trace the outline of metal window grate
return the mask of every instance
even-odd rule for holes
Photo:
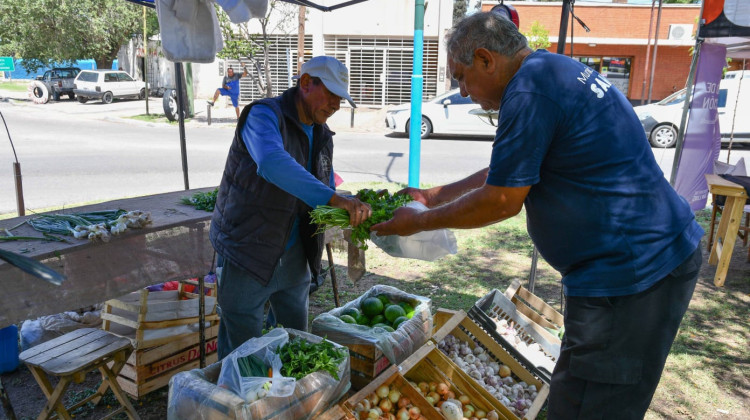
[[[291,78],[296,72],[298,42],[296,33],[291,35],[269,35],[270,48],[269,53],[269,62],[273,91],[273,97],[280,94],[295,83]],[[241,106],[258,99],[265,98],[264,94],[255,82],[253,77],[265,78],[262,62],[263,58],[261,53],[256,57],[261,62],[261,72],[259,76],[255,67],[250,64],[249,60],[243,60],[250,74],[240,80],[240,99]],[[312,35],[305,35],[305,60],[312,58]],[[225,66],[231,66],[236,70],[242,68],[239,60],[225,60]]]
[[[350,94],[358,105],[380,106],[403,103],[411,101],[411,81],[413,57],[413,39],[406,38],[402,39],[362,38],[343,36],[325,36],[325,54],[335,57],[348,65],[350,72]],[[425,39],[423,57],[423,99],[430,99],[436,95],[437,79],[438,43],[437,39]]]

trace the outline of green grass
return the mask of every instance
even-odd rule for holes
[[[0,90],[4,90],[16,92],[26,92],[28,89],[29,83],[28,79],[23,81],[6,81],[0,82]]]
[[[174,125],[178,124],[178,121],[171,121],[166,118],[165,114],[157,114],[151,113],[147,115],[145,114],[141,114],[133,116],[127,117],[128,118],[136,120],[148,122],[163,123]],[[185,122],[191,121],[189,119],[185,119]]]

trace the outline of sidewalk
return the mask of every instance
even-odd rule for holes
[[[352,108],[348,107],[343,107],[330,118],[327,123],[333,132],[356,132],[383,133],[387,131],[385,124],[386,109],[357,107],[352,114]],[[228,101],[224,102],[224,98],[220,98],[211,109],[211,124],[228,124],[234,126],[236,123],[236,114],[234,108],[230,105]],[[194,117],[191,122],[203,125],[208,124],[207,117],[207,103],[205,99],[198,99],[194,101]]]
[[[84,116],[88,118],[110,118],[115,117],[126,118],[146,113],[142,101],[130,100],[115,100],[111,105],[100,104],[95,100],[82,104],[65,98],[59,102],[51,101],[46,104],[34,104],[26,91],[15,91],[0,89],[0,102],[9,102],[15,105],[35,107],[39,109],[46,107],[51,111],[57,111],[66,114]],[[342,108],[328,120],[329,127],[335,132],[383,133],[388,131],[385,125],[386,108],[371,108],[361,107],[353,109],[347,106]],[[224,98],[220,98],[211,109],[211,126],[218,126],[235,127],[237,119],[235,111],[230,102]],[[206,99],[194,99],[194,117],[185,122],[189,126],[208,126],[208,108]],[[151,114],[164,114],[162,98],[158,97],[149,97],[149,107]],[[136,124],[140,121],[130,120]]]

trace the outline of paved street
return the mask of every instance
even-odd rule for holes
[[[178,124],[149,123],[124,117],[146,113],[144,101],[117,101],[108,105],[93,101],[85,104],[67,100],[40,105],[24,100],[25,94],[0,91],[0,109],[7,123],[21,166],[26,209],[41,209],[64,206],[72,207],[81,203],[182,190],[184,186]],[[334,169],[347,182],[377,181],[407,183],[409,168],[409,139],[402,135],[386,134],[383,110],[357,109],[352,128],[350,110],[345,107],[328,122],[335,132]],[[205,101],[196,100],[196,117],[185,125],[189,187],[196,188],[218,185],[234,130],[234,109],[217,104],[212,111],[212,125],[207,125]],[[420,182],[432,184],[448,183],[486,167],[490,157],[491,139],[471,137],[459,139],[443,136],[421,142]],[[0,214],[16,212],[13,170],[14,156],[3,127],[0,142]],[[655,157],[668,178],[671,171],[674,149],[654,149]],[[149,105],[150,113],[163,113],[161,98],[151,98]],[[748,150],[738,149],[731,152],[731,163],[744,156],[750,159]],[[727,150],[722,150],[722,159],[726,159]]]

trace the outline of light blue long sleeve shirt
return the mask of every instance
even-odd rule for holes
[[[271,108],[265,105],[259,104],[252,107],[242,130],[243,141],[250,155],[256,163],[258,167],[257,173],[267,181],[275,185],[304,202],[312,208],[327,204],[335,192],[334,174],[332,169],[329,185],[325,185],[312,175],[310,171],[312,158],[308,156],[308,168],[303,167],[284,149],[280,131],[278,118]],[[287,248],[293,245],[299,235],[298,218],[294,224]],[[310,154],[312,154],[313,132],[313,126],[302,124],[308,138]]]

